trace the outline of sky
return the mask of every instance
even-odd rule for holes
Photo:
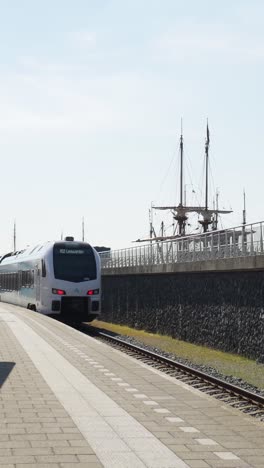
[[[221,217],[221,227],[237,226],[242,223],[243,188],[246,192],[247,222],[263,221],[264,173],[264,75],[264,4],[259,0],[224,0],[220,2],[205,0],[81,0],[46,0],[40,3],[33,0],[0,0],[0,156],[1,172],[0,195],[1,210],[0,255],[13,249],[13,222],[17,227],[17,249],[70,234],[81,240],[83,216],[85,221],[85,239],[93,245],[104,245],[114,249],[130,247],[133,240],[148,236],[150,205],[174,205],[179,203],[179,140],[183,118],[184,156],[185,161],[184,180],[187,204],[203,204],[204,152],[207,118],[210,131],[210,205],[217,189],[219,193],[219,208],[232,209],[234,213]],[[172,215],[155,211],[153,216],[157,235],[163,219],[167,235],[171,234]]]

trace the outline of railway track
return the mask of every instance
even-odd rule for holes
[[[105,330],[99,329],[90,325],[82,324],[81,331],[91,334],[96,338],[107,342],[112,346],[141,361],[183,382],[224,402],[229,405],[238,409],[245,413],[254,417],[264,422],[264,397],[256,393],[251,392],[241,387],[237,386],[196,369],[166,357],[137,345],[128,342],[119,337],[114,336]]]

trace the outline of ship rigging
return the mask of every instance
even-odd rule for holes
[[[198,222],[202,227],[204,233],[209,232],[209,226],[211,226],[211,230],[218,230],[218,218],[219,214],[227,214],[232,212],[232,210],[219,210],[218,205],[218,192],[216,195],[216,204],[211,210],[209,207],[208,195],[209,189],[208,179],[209,173],[209,156],[210,136],[208,122],[207,122],[205,146],[205,198],[203,206],[188,206],[186,203],[186,197],[183,197],[184,193],[183,176],[184,178],[184,150],[182,124],[181,126],[180,147],[180,180],[179,203],[178,205],[162,206],[155,206],[151,205],[150,216],[150,238],[139,239],[135,242],[158,241],[167,240],[185,236],[187,235],[186,229],[188,218],[190,213],[195,213],[201,216],[203,218]],[[153,224],[153,210],[169,210],[172,214],[173,220],[176,221],[173,234],[169,236],[164,235],[164,223],[161,224],[161,235],[157,237]]]

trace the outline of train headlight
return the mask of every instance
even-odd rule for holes
[[[52,291],[53,294],[60,295],[66,295],[66,292],[64,290],[58,289],[53,288]]]
[[[87,291],[87,295],[92,296],[90,295],[95,295],[99,294],[99,289],[95,289],[93,290],[89,290]]]

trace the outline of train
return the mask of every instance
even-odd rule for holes
[[[5,254],[0,259],[0,301],[18,305],[46,315],[58,316],[73,322],[90,322],[100,315],[101,307],[101,267],[99,254],[89,243],[76,241],[71,237],[66,237],[64,241],[50,241],[18,251]]]

